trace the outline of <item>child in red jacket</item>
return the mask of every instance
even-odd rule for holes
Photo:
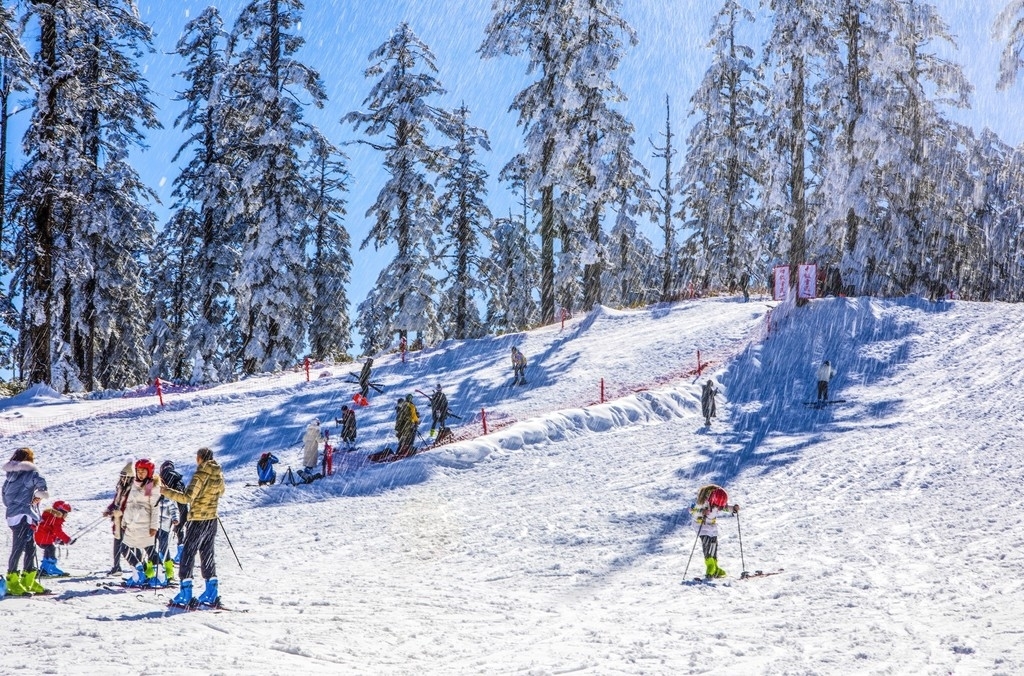
[[[41,522],[36,526],[34,538],[37,545],[43,547],[43,555],[40,572],[43,577],[61,577],[69,575],[57,567],[56,544],[66,545],[71,543],[71,538],[63,531],[63,524],[67,515],[72,509],[70,505],[63,501],[56,501],[51,508],[45,510],[42,515]]]

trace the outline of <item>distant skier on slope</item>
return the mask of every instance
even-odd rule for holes
[[[365,401],[368,397],[370,386],[371,371],[373,364],[373,358],[367,358],[358,377],[358,382],[360,386],[360,394]]]
[[[397,454],[410,454],[415,444],[416,433],[419,421],[419,416],[410,394],[403,399],[399,399],[396,408],[395,433],[398,440]]]
[[[527,360],[520,350],[516,347],[512,345],[511,352],[511,359],[514,375],[514,379],[513,384],[526,384],[525,377],[525,369],[527,365]]]
[[[308,482],[314,478],[320,478],[315,476],[316,468],[319,463],[319,446],[322,436],[319,418],[312,421],[307,427],[303,436],[303,468],[299,473],[303,480]]]
[[[816,374],[817,382],[817,401],[828,401],[829,393],[829,384],[831,379],[835,376],[836,372],[827,359],[818,369]]]
[[[706,568],[706,578],[719,578],[726,577],[726,571],[718,566],[717,550],[718,544],[717,516],[721,515],[737,514],[739,510],[739,504],[729,505],[727,491],[716,485],[711,484],[700,487],[695,502],[691,504],[690,511],[695,529],[701,542]]]
[[[354,448],[357,434],[357,423],[354,410],[344,404],[341,408],[341,418],[337,419],[338,424],[341,425],[341,440],[348,445],[349,449]]]
[[[430,401],[432,420],[432,424],[430,430],[430,436],[434,437],[436,428],[439,440],[443,436],[447,428],[446,421],[449,415],[448,404],[448,400],[442,389],[441,385],[437,384],[433,393],[430,397]]]
[[[710,426],[712,417],[716,417],[716,406],[715,397],[719,392],[714,386],[713,382],[710,378],[702,387],[701,403],[702,409],[702,414],[705,419],[705,426]]]

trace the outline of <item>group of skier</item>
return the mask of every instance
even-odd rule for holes
[[[183,607],[220,605],[220,598],[215,562],[215,540],[219,521],[217,511],[219,500],[225,489],[223,473],[210,448],[200,448],[196,456],[197,469],[187,487],[171,460],[163,461],[158,475],[151,460],[143,458],[127,463],[121,470],[112,501],[95,523],[105,517],[110,519],[114,539],[112,575],[120,574],[122,557],[134,568],[134,575],[121,580],[125,588],[165,587],[175,582],[174,565],[178,563],[179,591],[170,604]],[[64,531],[64,521],[73,509],[65,500],[55,500],[50,507],[40,511],[41,503],[49,498],[47,483],[36,467],[34,450],[20,447],[3,467],[6,476],[2,491],[7,521],[12,533],[12,545],[7,574],[0,582],[0,597],[50,593],[40,582],[40,577],[63,577],[68,575],[57,566],[56,545],[72,545],[76,541]],[[196,555],[200,560],[205,589],[193,602],[192,579]],[[170,537],[174,532],[178,545],[175,557],[170,555]],[[36,545],[43,548],[41,566],[36,565]]]

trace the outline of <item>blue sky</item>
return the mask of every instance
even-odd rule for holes
[[[307,0],[300,31],[307,43],[299,58],[322,75],[330,99],[323,110],[310,109],[307,118],[338,145],[358,138],[350,126],[339,122],[344,113],[360,108],[372,83],[363,76],[368,54],[404,19],[434,51],[447,96],[438,103],[453,108],[465,101],[472,113],[471,122],[489,131],[493,151],[483,158],[491,173],[490,204],[497,214],[505,213],[511,202],[496,177],[501,167],[519,148],[521,132],[508,106],[514,94],[528,81],[523,62],[508,58],[481,61],[476,53],[491,15],[491,0],[414,0],[383,3],[372,0]],[[637,154],[649,169],[656,167],[649,138],[660,144],[664,123],[664,97],[671,96],[673,125],[681,151],[689,99],[710,58],[704,46],[710,21],[719,3],[671,0],[624,0],[624,12],[641,42],[626,53],[617,78],[630,100],[622,107],[637,129]],[[143,61],[144,72],[149,80],[164,128],[150,133],[148,150],[137,154],[136,165],[144,180],[156,191],[162,203],[155,208],[163,223],[171,203],[171,183],[176,175],[171,159],[183,139],[180,130],[171,127],[180,107],[173,99],[184,83],[173,75],[183,67],[172,51],[185,23],[211,4],[217,6],[229,28],[245,3],[241,0],[214,2],[207,0],[139,0],[140,15],[155,30],[155,52]],[[992,21],[1006,0],[942,0],[936,3],[960,41],[960,51],[948,55],[962,65],[976,88],[972,110],[951,114],[977,128],[989,126],[1014,146],[1024,141],[1024,133],[1017,114],[1024,85],[1007,92],[994,92],[1000,46],[990,39]],[[364,215],[383,183],[379,154],[363,146],[347,146],[353,178],[347,223],[352,236],[355,265],[349,294],[353,305],[361,301],[392,252],[357,249],[369,227]],[[12,130],[12,151],[17,151],[26,114],[20,114]],[[649,226],[649,235],[657,242],[657,225]]]

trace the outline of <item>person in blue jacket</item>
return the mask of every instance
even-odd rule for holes
[[[261,456],[257,463],[257,469],[259,486],[268,485],[274,485],[276,481],[276,472],[272,466],[280,461],[276,456],[269,452],[264,452]]]
[[[37,582],[36,551],[33,530],[41,519],[38,504],[48,497],[47,484],[34,465],[34,452],[29,448],[19,448],[3,467],[6,477],[2,490],[3,503],[6,509],[6,521],[12,532],[12,546],[5,583],[5,592],[14,596],[49,593]]]

